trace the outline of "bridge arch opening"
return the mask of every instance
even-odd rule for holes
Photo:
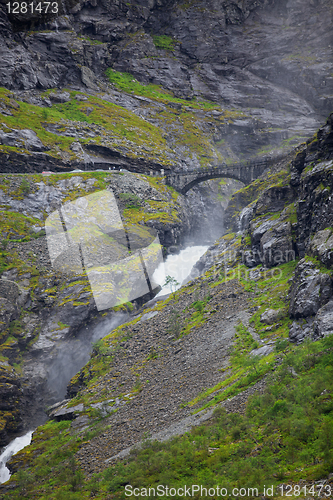
[[[201,177],[195,180],[191,181],[187,184],[181,189],[181,194],[185,195],[185,194],[195,186],[199,184],[208,180],[215,179],[220,179],[227,178],[232,179],[245,183],[238,178],[237,176],[233,176],[229,175],[228,176],[224,175],[217,175],[213,176],[207,176]]]
[[[272,163],[273,159],[259,159],[253,161],[238,163],[231,165],[221,165],[193,171],[189,171],[171,172],[166,175],[166,184],[170,185],[180,193],[184,195],[192,188],[196,185],[205,181],[216,178],[230,178],[241,182],[246,185],[250,184],[254,180],[260,176],[268,167]]]

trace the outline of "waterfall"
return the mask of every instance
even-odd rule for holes
[[[0,456],[0,484],[1,484],[9,480],[10,476],[10,472],[6,465],[7,462],[11,457],[30,444],[33,432],[34,431],[29,431],[22,436],[16,438],[10,443],[6,446],[3,452]]]
[[[171,254],[167,257],[166,261],[157,268],[152,279],[161,285],[162,289],[157,296],[161,296],[172,292],[181,287],[181,285],[197,276],[197,273],[192,276],[192,269],[194,265],[205,252],[208,248],[208,246],[189,246],[182,250],[177,254]],[[171,276],[179,283],[175,286],[162,286],[165,281],[166,276]]]

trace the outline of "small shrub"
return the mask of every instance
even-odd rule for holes
[[[126,208],[138,208],[142,206],[142,203],[139,197],[136,195],[132,193],[120,193],[119,196],[120,200],[126,202]]]
[[[28,180],[24,177],[21,183],[20,188],[23,193],[24,194],[26,195],[30,193],[31,188]]]
[[[167,332],[171,334],[177,338],[180,334],[183,328],[183,320],[181,317],[180,313],[176,310],[172,310],[170,314],[169,322],[169,326],[167,330]]]
[[[140,377],[137,373],[136,377],[136,381],[133,387],[133,390],[136,392],[141,392],[143,388],[142,384],[140,380]]]
[[[161,286],[165,287],[170,286],[173,299],[175,300],[176,298],[176,294],[177,288],[180,284],[175,278],[169,275],[167,275],[164,284]]]
[[[289,345],[289,341],[286,339],[278,339],[276,343],[275,348],[276,352],[280,352],[286,350]]]
[[[211,298],[211,296],[209,295],[202,300],[196,300],[192,305],[193,308],[197,310],[195,311],[202,312],[203,312],[205,308],[206,305]]]
[[[5,251],[7,248],[9,241],[10,240],[4,239],[1,242],[1,250]]]
[[[147,360],[150,360],[158,358],[159,356],[158,352],[153,348],[155,347],[151,347],[150,352],[147,358]]]
[[[156,48],[161,49],[173,51],[177,42],[177,40],[165,35],[156,35],[154,36],[153,37],[153,41]]]
[[[98,356],[96,355],[104,356],[108,356],[111,354],[112,350],[112,349],[107,346],[104,342],[103,339],[100,339],[92,345],[93,351],[92,350],[93,355]]]

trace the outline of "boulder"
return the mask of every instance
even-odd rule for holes
[[[274,345],[265,345],[251,351],[250,354],[252,356],[266,356],[270,354],[274,351]]]
[[[281,222],[279,218],[269,231],[265,232],[260,241],[260,249],[263,264],[268,267],[273,267],[290,261],[295,259],[295,253],[293,247],[293,243],[291,229],[291,222]]]
[[[48,414],[50,418],[57,421],[66,420],[72,420],[76,418],[84,409],[84,405],[82,403],[72,407],[68,407],[69,400],[64,400],[63,402],[57,403],[48,409]]]
[[[11,303],[16,302],[21,292],[19,287],[16,282],[12,281],[8,279],[4,279],[3,276],[1,280],[0,278],[0,297],[8,299]]]
[[[283,310],[281,309],[276,310],[272,309],[267,309],[260,317],[260,321],[265,324],[270,325],[274,324],[275,323],[280,319],[283,314]]]
[[[65,103],[69,101],[70,101],[71,98],[69,92],[58,92],[54,93],[50,93],[49,98],[50,96],[51,101],[53,101],[57,103]]]
[[[81,77],[82,83],[88,87],[89,89],[98,90],[98,87],[96,83],[96,77],[92,70],[86,66],[82,66],[81,69]]]
[[[250,267],[262,263],[267,267],[273,267],[290,261],[295,259],[295,253],[293,245],[292,230],[291,224],[283,215],[277,219],[267,218],[251,221],[250,226],[250,230],[252,245],[251,256],[249,253],[246,263]]]
[[[321,308],[318,312],[315,319],[314,324],[314,331],[313,336],[314,340],[317,340],[333,333],[333,300],[331,300]]]
[[[332,295],[332,285],[330,276],[320,271],[313,262],[301,259],[296,268],[295,273],[289,293],[290,301],[289,313],[292,318],[303,318],[315,315],[317,312],[324,304],[328,302]]]
[[[289,332],[289,341],[297,344],[301,343],[304,339],[312,336],[313,332],[313,317],[308,317],[305,322],[304,319],[292,322]]]
[[[25,129],[21,130],[14,130],[10,133],[6,133],[0,129],[0,143],[7,146],[21,147],[22,148],[33,151],[44,151],[48,149],[43,144],[37,136],[35,132],[29,129]]]
[[[331,229],[327,228],[316,233],[309,246],[308,253],[313,256],[318,258],[326,267],[332,267],[333,263],[333,232]]]

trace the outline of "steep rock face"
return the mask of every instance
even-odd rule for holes
[[[283,214],[276,220],[271,220],[267,217],[265,221],[251,222],[250,227],[250,233],[252,244],[252,251],[246,255],[246,262],[251,268],[261,262],[268,267],[272,267],[282,263],[290,261],[294,258],[292,235],[292,230],[288,215]]]
[[[295,150],[294,156],[290,155],[276,166],[271,173],[265,173],[250,186],[234,194],[226,212],[226,226],[234,230],[244,230],[251,238],[251,244],[253,251],[258,252],[262,251],[267,241],[274,237],[274,231],[283,234],[288,240],[294,256],[304,257],[305,253],[318,258],[326,266],[330,267],[332,242],[330,228],[333,224],[333,199],[330,193],[333,187],[332,170],[333,172],[332,118],[331,114],[325,124],[314,136]],[[246,206],[250,199],[257,196],[257,200]],[[255,261],[266,263],[263,258]],[[291,223],[284,226],[280,225],[288,221]]]
[[[104,74],[107,68],[130,73],[141,82],[157,84],[186,100],[196,97],[209,99],[230,110],[242,110],[244,114],[235,119],[219,123],[208,119],[205,127],[211,127],[210,138],[216,151],[223,156],[256,155],[283,146],[287,147],[312,133],[332,109],[333,80],[332,75],[332,8],[329,0],[283,1],[268,0],[224,1],[208,0],[183,4],[175,0],[116,2],[105,0],[99,2],[63,2],[58,14],[40,17],[33,15],[9,15],[2,4],[0,85],[16,91],[29,91],[70,86],[78,90],[109,91],[112,102],[119,102],[119,96],[112,93]],[[156,122],[154,116],[148,118]],[[210,161],[216,163],[217,157]]]
[[[332,115],[330,115],[326,123],[317,133],[297,154],[291,164],[290,186],[294,188],[294,201],[293,205],[296,209],[296,218],[293,223],[293,234],[296,255],[303,257],[297,265],[289,293],[290,302],[289,313],[291,318],[296,319],[290,330],[290,341],[299,342],[311,334],[314,339],[327,335],[331,332],[332,264],[332,217],[333,209],[331,193],[333,186],[333,180]]]
[[[4,446],[8,443],[10,434],[16,431],[20,431],[22,428],[22,417],[18,408],[17,401],[22,395],[21,382],[18,378],[13,368],[7,362],[0,362],[0,410],[1,414],[0,421],[0,447]]]
[[[332,175],[333,139],[332,125],[333,125],[332,115],[330,115],[325,126],[320,129],[315,137],[310,141],[305,150],[300,161],[293,168],[291,172],[291,183],[301,192],[297,206],[297,211],[298,225],[296,235],[300,255],[304,255],[306,249],[310,243],[310,236],[325,229],[333,224],[333,200],[331,194],[333,183]]]
[[[316,316],[314,324],[314,331],[313,336],[315,340],[316,340],[325,336],[332,334],[333,330],[333,301],[331,300],[321,308]]]

